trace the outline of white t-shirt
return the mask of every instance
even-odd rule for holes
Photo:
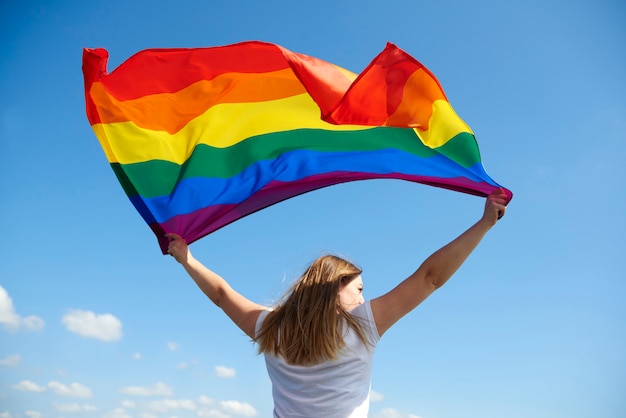
[[[372,365],[375,346],[380,337],[377,331],[369,301],[352,310],[351,314],[360,318],[367,338],[371,341],[371,345],[365,346],[353,329],[346,325],[345,348],[337,359],[310,366],[289,365],[282,357],[269,354],[264,355],[268,374],[272,383],[272,390],[274,402],[274,418],[366,418],[369,410]],[[259,332],[262,324],[269,311],[263,311],[257,321],[255,333]]]

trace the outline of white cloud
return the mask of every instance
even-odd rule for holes
[[[148,403],[148,408],[152,411],[159,413],[166,413],[173,410],[185,409],[186,410],[196,410],[197,407],[193,401],[186,399],[162,399],[164,400],[152,401]]]
[[[102,314],[98,315],[91,311],[77,310],[70,310],[67,314],[63,316],[62,321],[69,331],[85,337],[98,339],[104,341],[114,341],[119,340],[122,336],[122,324],[116,317],[111,314]]]
[[[204,395],[200,395],[202,396],[199,396],[197,402],[202,405],[210,405],[214,404],[214,400]]]
[[[59,395],[66,396],[81,398],[92,398],[92,393],[91,389],[79,383],[71,383],[69,386],[56,381],[52,381],[48,383],[48,387],[54,392]]]
[[[220,404],[221,406],[226,412],[241,416],[252,417],[256,416],[258,414],[255,408],[249,404],[237,401],[230,400],[226,401],[221,401]]]
[[[148,387],[136,386],[130,386],[121,388],[119,392],[123,394],[137,396],[172,396],[173,392],[171,388],[163,382],[158,382],[152,386]]]
[[[204,395],[198,396],[197,403],[201,406],[195,414],[199,417],[222,418],[232,418],[230,414],[226,414],[222,412],[216,408],[215,401],[211,398]]]
[[[198,417],[220,418],[231,418],[231,416],[214,409],[202,409],[196,412]]]
[[[373,402],[379,402],[383,400],[384,398],[384,396],[380,393],[373,390],[371,390],[370,393],[370,401]]]
[[[122,403],[122,407],[125,408],[134,408],[136,407],[136,403],[133,401],[128,400],[124,400]]]
[[[180,345],[174,342],[169,342],[168,341],[167,346],[170,351],[177,351],[180,347]]]
[[[7,412],[0,412],[0,418],[12,418],[11,414],[10,414]]]
[[[18,383],[19,384],[13,385],[14,389],[22,391],[31,392],[42,392],[46,390],[45,387],[40,386],[33,382],[28,380],[23,380]]]
[[[143,358],[141,353],[140,352],[136,352],[133,354],[133,358],[136,360],[141,360]]]
[[[420,417],[414,414],[403,413],[392,408],[386,408],[382,410],[379,413],[371,415],[372,418],[420,418]]]
[[[30,418],[40,418],[43,416],[40,412],[36,411],[29,410],[25,412],[25,415]]]
[[[13,367],[17,366],[21,361],[21,356],[16,354],[17,355],[10,355],[0,360],[0,365],[6,366]],[[2,418],[1,415],[0,418]]]
[[[236,376],[236,370],[232,368],[230,368],[223,366],[216,366],[215,369],[217,376],[224,378],[232,378]]]
[[[194,359],[188,362],[182,362],[177,364],[176,367],[178,369],[187,369],[198,364],[198,361]]]
[[[71,413],[88,412],[92,412],[96,411],[96,407],[92,405],[85,404],[81,405],[77,403],[67,404],[53,402],[53,408],[57,411],[63,413]]]
[[[40,331],[44,328],[45,324],[44,320],[36,316],[31,316],[33,315],[22,318],[22,326],[28,330],[31,331]]]
[[[30,331],[40,331],[45,327],[45,322],[40,318],[36,316],[31,316],[23,317],[16,313],[12,300],[5,289],[0,285],[0,324],[3,324],[6,330],[14,331],[23,328]]]
[[[133,418],[128,414],[127,414],[123,408],[117,408],[112,411],[107,412],[104,414],[102,418]]]

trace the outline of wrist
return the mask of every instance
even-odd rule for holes
[[[484,216],[476,223],[478,224],[480,228],[485,230],[485,232],[489,230],[494,226],[497,221],[496,219],[492,219],[489,217]]]

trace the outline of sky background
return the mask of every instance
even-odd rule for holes
[[[271,389],[262,358],[248,339],[199,290],[174,259],[161,255],[155,237],[127,200],[85,116],[81,65],[82,47],[103,47],[110,51],[110,71],[134,53],[147,48],[215,46],[256,39],[275,43],[359,72],[391,41],[421,61],[438,76],[454,109],[475,131],[487,173],[515,193],[507,213],[451,281],[384,335],[378,347],[373,372],[371,418],[623,418],[626,414],[626,287],[625,261],[626,165],[626,5],[619,0],[435,1],[259,1],[1,0],[0,5],[0,217],[3,239],[0,261],[0,418],[77,417],[112,418],[271,417]],[[407,276],[430,254],[480,218],[484,199],[398,180],[374,180],[334,186],[283,202],[226,227],[191,245],[194,255],[230,281],[243,294],[260,303],[273,303],[314,257],[329,251],[350,257],[364,269],[365,297],[378,297]]]

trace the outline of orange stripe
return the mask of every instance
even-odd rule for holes
[[[387,119],[385,126],[407,126],[424,130],[428,130],[434,102],[438,100],[443,100],[447,102],[446,98],[438,83],[432,77],[429,73],[420,68],[411,74],[406,83],[403,89],[402,98],[400,103],[396,109]]]
[[[90,91],[90,95],[98,108],[101,122],[105,124],[132,121],[139,127],[174,134],[184,127],[187,123],[205,112],[213,106],[225,103],[252,103],[285,98],[305,93],[305,89],[290,69],[258,74],[238,73],[225,73],[211,80],[203,80],[175,93],[165,93],[146,96],[136,99],[122,101],[118,100],[108,93],[100,82],[94,82]]]

